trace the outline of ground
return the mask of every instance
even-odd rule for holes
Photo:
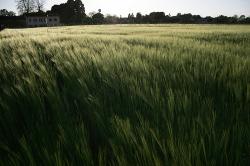
[[[250,42],[250,26],[234,25],[183,25],[168,24],[164,25],[118,25],[78,26],[23,29],[6,29],[0,33],[0,165],[179,165],[247,165],[250,161]]]

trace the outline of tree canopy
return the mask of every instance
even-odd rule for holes
[[[41,12],[43,10],[46,0],[16,0],[17,8],[18,12],[21,14],[28,14],[34,12]]]
[[[9,11],[5,9],[1,9],[0,12],[0,16],[15,16],[16,15],[13,11]]]
[[[63,23],[73,24],[76,23],[82,23],[83,20],[86,15],[85,13],[85,9],[84,5],[81,0],[68,0],[67,2],[59,5],[54,5],[49,13],[55,14],[60,16],[62,24]]]

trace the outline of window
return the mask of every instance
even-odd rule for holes
[[[37,18],[34,18],[33,21],[36,22],[37,22]]]
[[[29,22],[32,22],[32,19],[29,19]]]
[[[43,22],[43,19],[41,18],[40,17],[39,22]]]
[[[55,18],[54,21],[57,22],[57,18]]]
[[[52,19],[50,17],[49,22],[52,22]]]

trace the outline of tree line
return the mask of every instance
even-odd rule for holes
[[[178,13],[177,15],[173,16],[169,14],[165,14],[164,12],[153,12],[149,14],[143,15],[139,12],[135,14],[130,12],[127,17],[120,17],[113,15],[108,15],[104,16],[101,12],[101,9],[98,10],[98,12],[92,12],[87,15],[85,12],[85,7],[81,0],[69,0],[65,3],[59,5],[55,5],[48,11],[44,11],[44,5],[46,2],[46,0],[16,0],[17,8],[20,15],[24,17],[25,16],[37,14],[38,15],[56,15],[60,16],[61,23],[66,25],[83,24],[149,24],[172,23],[183,23],[202,24],[200,23],[209,24],[250,24],[250,18],[243,15],[239,16],[236,15],[231,17],[221,15],[217,17],[212,17],[210,16],[206,17],[202,17],[199,15],[192,15],[191,13],[185,14]],[[7,11],[5,8],[0,11],[0,17],[7,16],[15,16],[15,13],[11,11]]]
[[[250,17],[247,17],[244,15],[239,16],[235,15],[231,17],[221,15],[217,17],[213,17],[209,16],[205,17],[201,17],[200,15],[192,15],[191,13],[185,14],[178,13],[176,16],[172,16],[169,14],[167,15],[163,12],[153,12],[147,15],[142,15],[141,13],[137,13],[134,17],[134,13],[129,14],[126,20],[122,20],[128,23],[137,23],[135,24],[146,23],[156,24],[159,23],[180,23],[199,24],[205,23],[210,24],[243,24],[250,23]]]

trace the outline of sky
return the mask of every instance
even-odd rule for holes
[[[250,16],[250,0],[82,0],[85,6],[86,11],[87,15],[89,12],[98,11],[98,9],[101,9],[103,14],[110,14],[120,16],[126,16],[130,13],[135,13],[140,12],[143,14],[148,14],[154,11],[162,11],[168,14],[175,15],[178,13],[187,13],[198,14],[202,16],[217,16],[221,15],[232,16],[236,14],[239,15],[243,15]],[[0,0],[0,9],[4,9],[11,10],[17,13],[15,0]],[[46,0],[45,10],[49,10],[55,4],[65,3],[68,0]]]

